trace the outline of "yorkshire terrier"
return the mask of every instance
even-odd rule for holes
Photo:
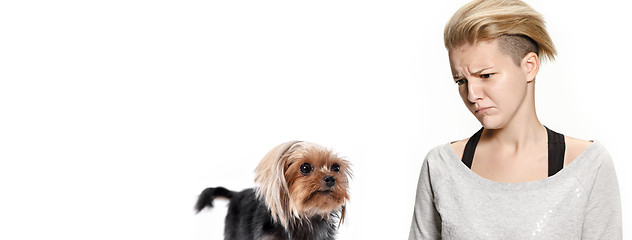
[[[221,187],[205,189],[200,195],[195,208],[199,212],[206,207],[212,207],[213,200],[217,197],[222,197],[230,200],[227,214],[225,221],[224,240],[333,240],[339,226],[344,222],[346,203],[349,199],[348,180],[351,176],[350,164],[336,154],[317,144],[300,141],[290,141],[277,146],[267,153],[255,170],[255,181],[259,186],[238,192],[234,192]]]

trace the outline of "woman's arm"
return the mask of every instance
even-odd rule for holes
[[[603,162],[598,168],[588,198],[588,202],[585,211],[585,218],[583,226],[582,239],[622,239],[621,203],[618,183],[613,163],[609,154],[606,151],[601,157],[605,158]]]
[[[430,179],[428,159],[427,157],[423,163],[418,183],[417,192],[413,216],[409,236],[409,240],[430,239],[441,239],[441,218],[434,205],[434,196]]]

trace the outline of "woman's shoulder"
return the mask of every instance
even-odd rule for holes
[[[594,141],[585,140],[567,136],[565,136],[566,151],[564,161],[564,166],[566,166],[572,162],[576,159],[583,153],[593,144],[594,144]]]
[[[450,159],[455,157],[455,152],[453,147],[451,146],[456,142],[447,142],[449,143],[445,143],[438,145],[437,145],[429,150],[426,156],[426,158],[433,158]]]
[[[425,162],[430,165],[434,165],[436,167],[446,168],[450,168],[455,167],[454,162],[460,162],[460,158],[459,153],[454,150],[453,146],[454,142],[448,142],[436,146],[429,150],[425,158]],[[462,148],[461,151],[462,153]]]
[[[614,165],[612,157],[604,145],[599,140],[593,140],[589,141],[565,136],[566,147],[565,162],[564,168],[568,167],[587,188],[588,189],[596,179],[598,171],[612,171],[614,174]],[[607,176],[612,173],[606,173]]]
[[[574,174],[587,192],[591,192],[594,186],[596,181],[609,181],[608,179],[616,181],[616,173],[613,160],[610,154],[604,145],[599,141],[588,141],[566,137],[567,153],[565,160],[566,162],[568,158],[575,157],[567,168],[573,170],[569,171]]]
[[[469,139],[470,138],[468,138],[460,140],[451,142],[450,145],[450,146],[458,158],[460,159],[462,158],[465,147]]]
[[[424,160],[422,171],[426,168],[426,170],[430,175],[434,176],[433,179],[437,180],[446,177],[452,173],[454,168],[457,167],[460,161],[455,154],[452,148],[450,143],[445,143],[434,147],[430,150],[428,152]]]

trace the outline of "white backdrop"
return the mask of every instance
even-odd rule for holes
[[[264,154],[273,146],[292,139],[312,141],[334,149],[353,163],[354,174],[346,223],[340,228],[339,239],[405,239],[408,235],[418,174],[424,155],[434,146],[470,136],[480,125],[464,107],[453,84],[442,37],[444,23],[465,1],[256,1],[125,1],[5,1],[0,4],[0,223],[0,239],[221,239],[226,204],[218,200],[215,209],[195,215],[192,209],[198,193],[206,187],[222,185],[236,191],[253,186],[253,169]],[[623,203],[624,227],[630,214],[629,142],[631,109],[627,95],[631,87],[629,7],[624,1],[553,1],[535,0],[527,2],[544,15],[559,53],[557,61],[544,63],[537,80],[536,97],[539,119],[550,128],[570,136],[603,141],[612,154],[618,174]]]

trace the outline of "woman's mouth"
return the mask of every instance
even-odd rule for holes
[[[475,109],[475,114],[482,114],[490,111],[493,107],[480,107]]]

